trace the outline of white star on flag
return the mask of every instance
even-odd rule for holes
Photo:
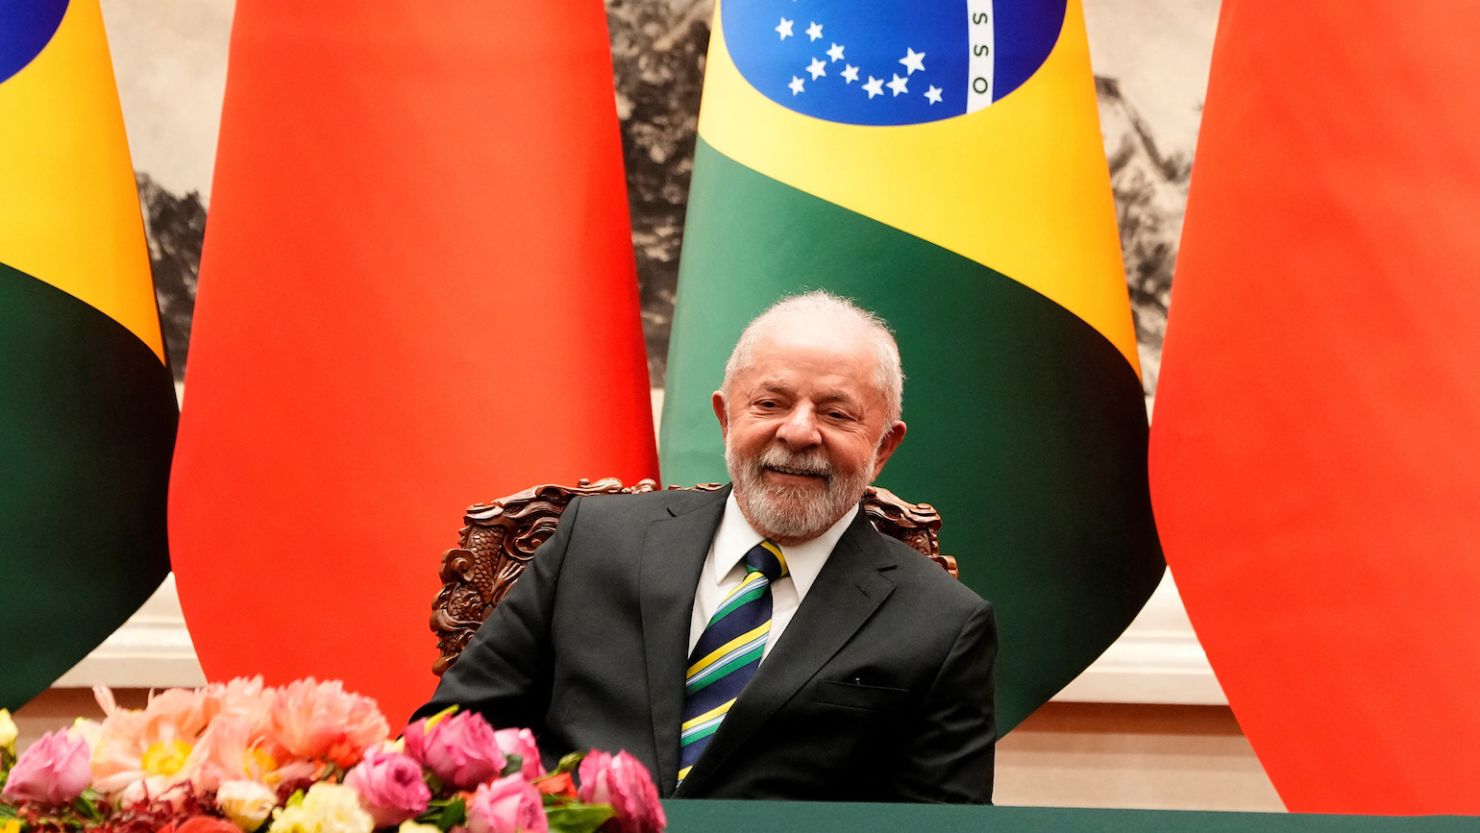
[[[826,75],[825,62],[820,58],[814,58],[807,67],[807,71],[811,74],[813,80]]]
[[[845,65],[845,69],[840,75],[850,84],[856,82],[858,79],[859,68],[850,64],[851,65]]]
[[[896,74],[894,74],[891,81],[887,85],[893,91],[893,96],[897,96],[904,93],[908,92],[907,87],[907,79]]]
[[[783,40],[793,35],[793,29],[794,21],[781,17],[779,23],[774,30],[780,35],[780,39]]]
[[[867,92],[870,99],[882,94],[883,81],[870,75],[868,81],[862,86]]]
[[[941,103],[942,99],[942,89],[931,85],[924,94],[932,105]]]
[[[826,53],[830,58],[834,62],[844,59],[844,48],[841,44],[833,43]]]
[[[809,27],[807,28],[806,33],[811,41],[819,40],[822,36],[822,25],[815,22],[815,21],[810,23]]]
[[[899,63],[903,64],[908,69],[907,76],[911,75],[916,71],[924,71],[925,68],[923,62],[925,55],[923,52],[916,52],[907,46],[907,55],[903,58],[899,59]]]
[[[794,75],[788,85],[793,95],[797,95],[804,91],[804,79]]]

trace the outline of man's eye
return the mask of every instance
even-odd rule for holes
[[[850,420],[852,418],[850,413],[835,410],[827,412],[828,417],[835,420],[842,421]]]
[[[779,407],[779,403],[774,400],[761,400],[754,403],[757,408],[770,410]]]

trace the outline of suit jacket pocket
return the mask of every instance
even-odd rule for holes
[[[867,710],[887,710],[899,706],[909,694],[908,690],[849,682],[823,680],[818,683],[813,696],[818,702],[851,708]]]

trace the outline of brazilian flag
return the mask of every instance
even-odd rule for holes
[[[146,600],[168,572],[164,500],[177,417],[173,381],[166,367],[139,206],[98,0],[0,0],[0,707],[15,708],[42,690],[97,646]]]
[[[726,479],[708,394],[719,386],[725,357],[747,321],[784,294],[826,288],[885,316],[897,333],[904,363],[907,439],[884,473],[881,483],[908,499],[935,504],[944,518],[943,549],[959,558],[963,581],[997,606],[1000,629],[999,726],[1008,730],[1086,668],[1126,627],[1153,591],[1164,569],[1149,503],[1146,470],[1147,422],[1081,9],[1077,0],[880,0],[862,6],[837,0],[726,0],[717,6],[708,62],[670,354],[661,441],[664,480],[678,484]]]

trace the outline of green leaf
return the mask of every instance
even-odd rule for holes
[[[462,825],[466,820],[466,806],[463,798],[455,798],[448,802],[442,813],[435,823],[441,831],[447,831],[456,826]]]
[[[515,754],[510,754],[506,756],[506,767],[500,772],[501,778],[521,772],[523,761],[522,756]]]
[[[551,833],[592,833],[614,815],[613,807],[606,804],[584,804],[572,803],[567,805],[547,808],[546,814]]]
[[[290,795],[285,803],[284,807],[296,807],[301,805],[304,799],[305,795],[304,791],[300,789]]]
[[[559,761],[554,774],[574,772],[585,756],[585,753],[579,752],[572,752],[562,757]]]

